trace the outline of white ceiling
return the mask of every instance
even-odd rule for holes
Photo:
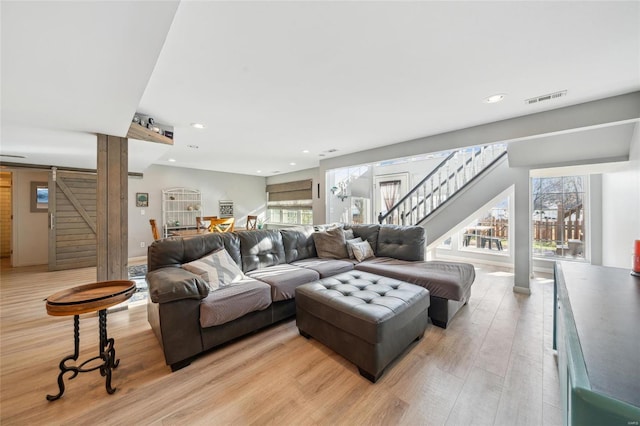
[[[392,2],[215,2],[211,1],[15,2],[2,0],[2,120],[0,154],[23,155],[24,159],[1,157],[4,161],[95,169],[95,132],[125,136],[135,110],[152,116],[159,122],[174,126],[174,147],[130,140],[130,171],[143,172],[151,163],[265,176],[319,166],[319,160],[439,133],[640,90],[640,2]],[[524,99],[566,89],[567,97],[535,105],[525,105]],[[483,104],[483,99],[499,92],[507,95],[499,104]],[[189,127],[194,121],[207,124],[203,131]]]

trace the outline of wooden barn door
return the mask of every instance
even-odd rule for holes
[[[54,170],[49,174],[49,270],[60,270],[96,266],[96,209],[97,175],[88,173],[68,172]]]

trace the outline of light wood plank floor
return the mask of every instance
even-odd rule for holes
[[[67,383],[65,394],[59,401],[47,402],[44,395],[57,393],[58,362],[73,351],[72,317],[48,317],[43,299],[59,289],[95,281],[95,268],[47,273],[45,267],[4,269],[1,276],[0,419],[1,425],[26,424],[246,424],[447,425],[560,425],[559,388],[555,359],[551,349],[552,287],[551,279],[532,280],[532,296],[512,293],[513,276],[505,270],[479,265],[470,303],[460,311],[447,331],[430,325],[424,337],[398,359],[375,385],[358,375],[357,368],[314,340],[306,340],[299,335],[292,319],[201,356],[188,367],[172,374],[164,363],[159,344],[147,323],[145,305],[108,314],[108,335],[114,337],[120,364],[112,376],[116,394],[108,395],[98,371],[82,374]],[[81,360],[97,355],[97,317],[83,314],[80,321]]]

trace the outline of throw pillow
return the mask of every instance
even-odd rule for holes
[[[341,228],[335,228],[325,231],[319,231],[313,233],[314,244],[319,258],[339,259],[348,258],[348,253],[346,247],[346,243],[343,231]]]
[[[356,243],[364,241],[359,237],[357,238],[349,239],[346,241],[347,247],[347,251],[350,259],[356,258],[355,257],[353,251],[353,244]]]
[[[235,262],[226,250],[223,248],[212,252],[200,259],[182,265],[182,268],[199,276],[208,283],[210,292],[220,287],[228,286],[241,280],[246,278],[242,271]]]
[[[351,240],[355,238],[354,234],[352,229],[348,229],[350,230],[343,230],[345,238],[346,241]]]
[[[352,245],[354,256],[359,263],[368,258],[374,257],[374,253],[372,248],[368,241],[364,241],[359,243],[353,243]]]

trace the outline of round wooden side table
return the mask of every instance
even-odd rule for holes
[[[52,401],[59,399],[63,395],[65,388],[63,379],[64,373],[71,372],[70,380],[74,378],[80,373],[89,372],[99,369],[102,376],[106,378],[106,390],[111,395],[116,389],[111,387],[111,370],[116,368],[120,362],[115,357],[114,338],[107,338],[107,308],[123,302],[130,298],[136,290],[135,282],[126,280],[113,280],[82,285],[57,292],[46,299],[46,309],[48,314],[54,316],[74,316],[74,353],[62,359],[59,365],[60,372],[58,378],[59,393],[55,395],[47,395],[47,400]],[[77,361],[79,354],[79,315],[98,311],[99,325],[99,355],[89,359],[78,365],[67,365],[67,361]],[[88,364],[97,360],[103,361],[97,365],[88,366]]]

